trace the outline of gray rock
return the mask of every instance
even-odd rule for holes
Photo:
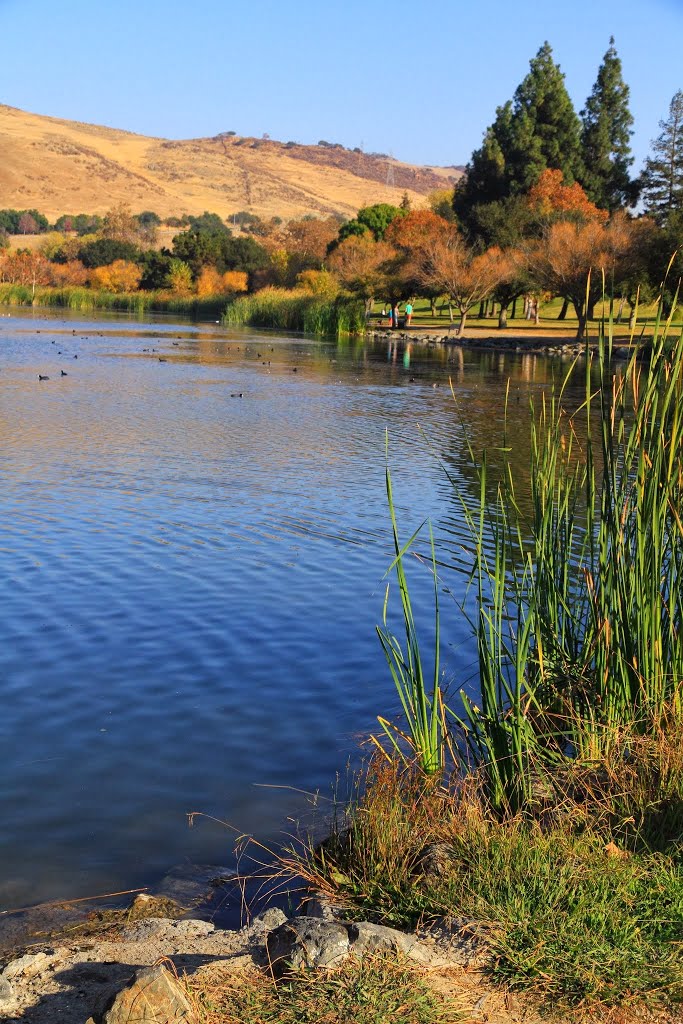
[[[26,954],[10,962],[3,971],[1,977],[7,981],[20,977],[27,978],[35,977],[48,967],[55,960],[52,949],[49,954],[45,952],[40,952],[33,954]]]
[[[197,1019],[181,985],[162,965],[138,970],[125,989],[117,993],[103,1012],[95,1018],[96,1024],[197,1024]]]
[[[454,855],[453,849],[448,843],[428,843],[420,852],[415,871],[426,876],[444,877],[451,868]]]
[[[269,932],[279,927],[287,921],[287,916],[281,909],[274,907],[268,909],[257,915],[253,919],[250,926],[250,930],[257,935]]]
[[[0,975],[0,1003],[11,1000],[14,994],[13,989],[9,981]]]
[[[266,943],[268,958],[276,974],[281,973],[288,969],[297,970],[308,967],[330,967],[338,965],[349,953],[349,937],[348,926],[313,918],[300,917],[291,919],[269,933]]]

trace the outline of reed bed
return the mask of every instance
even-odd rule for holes
[[[192,317],[217,319],[225,309],[226,295],[220,295],[203,298],[175,296],[166,291],[142,291],[126,293],[114,293],[82,287],[37,287],[34,292],[31,286],[0,284],[0,305],[17,306],[55,307],[81,311],[114,311],[131,312],[141,316],[148,312],[169,312]]]
[[[223,323],[227,325],[242,325],[331,336],[340,336],[362,333],[365,328],[365,315],[363,302],[342,297],[334,300],[323,299],[306,291],[267,288],[251,295],[239,297],[228,304],[223,315]]]

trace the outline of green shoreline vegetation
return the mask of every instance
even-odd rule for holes
[[[328,841],[291,848],[286,864],[343,914],[408,927],[432,918],[470,918],[486,936],[491,979],[531,993],[550,1009],[571,1012],[647,1003],[660,1009],[683,1001],[683,485],[683,334],[659,321],[651,353],[616,372],[611,360],[612,330],[606,323],[596,354],[587,353],[585,397],[579,408],[567,408],[565,384],[531,411],[531,513],[523,512],[511,468],[510,438],[501,437],[501,451],[470,457],[480,483],[480,505],[470,505],[452,481],[470,529],[475,614],[469,614],[479,653],[479,698],[443,694],[439,677],[439,590],[444,581],[437,551],[416,561],[434,575],[435,636],[418,636],[407,586],[416,535],[400,543],[388,470],[387,489],[394,535],[396,576],[405,631],[403,644],[384,625],[378,629],[404,713],[398,724],[379,718],[383,733],[348,805],[339,807]],[[435,650],[434,661],[423,665],[424,646]],[[489,463],[502,458],[494,481]]]

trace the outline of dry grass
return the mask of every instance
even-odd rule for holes
[[[414,206],[424,205],[424,193],[448,183],[442,174],[393,162],[397,187],[386,186],[386,164],[343,152],[336,156],[317,147],[296,147],[297,156],[280,143],[252,139],[218,138],[171,141],[141,136],[109,128],[41,116],[0,105],[0,144],[4,155],[0,175],[4,207],[37,208],[52,220],[63,213],[104,213],[118,203],[129,203],[135,213],[150,208],[161,216],[198,215],[209,209],[224,217],[243,209],[267,218],[277,215],[287,219],[313,213],[321,217],[336,213],[353,216],[360,207],[379,202],[399,203],[406,190]],[[406,180],[421,184],[409,187],[398,183],[404,171]],[[333,161],[346,153],[345,166],[334,166]]]

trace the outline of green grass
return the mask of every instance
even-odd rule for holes
[[[494,981],[530,991],[548,1006],[620,1005],[648,1000],[660,1006],[683,1000],[683,813],[683,730],[673,738],[660,737],[642,759],[640,800],[633,793],[628,809],[622,802],[631,777],[633,745],[626,743],[611,765],[594,766],[594,780],[537,772],[538,805],[536,815],[493,816],[487,804],[483,778],[454,778],[440,786],[421,772],[377,756],[357,782],[358,788],[330,837],[321,846],[299,849],[291,855],[291,866],[351,918],[367,918],[412,929],[420,920],[447,916],[471,919],[487,943],[486,970]],[[663,763],[675,763],[676,814],[667,817],[671,797],[656,797]],[[631,811],[641,828],[625,828],[623,810]],[[430,850],[439,857],[425,868],[425,856]],[[647,841],[657,836],[657,850]]]
[[[509,317],[507,329],[498,330],[498,304],[496,304],[496,313],[482,318],[478,317],[479,305],[474,306],[467,318],[467,329],[485,330],[493,335],[502,337],[528,331],[543,336],[555,336],[572,341],[576,334],[578,322],[571,306],[564,321],[557,318],[563,304],[561,299],[555,298],[540,305],[540,325],[522,317],[523,302],[520,298],[517,303],[517,317]],[[447,304],[443,298],[436,302],[437,316],[432,316],[429,300],[418,298],[413,301],[414,311],[411,326],[438,331],[447,330],[451,324]],[[638,306],[638,326],[637,337],[651,337],[655,330],[658,314],[657,302]],[[630,338],[629,319],[630,307],[625,303],[620,323],[615,322],[619,304],[617,302],[614,311],[614,337],[622,343]],[[609,301],[596,303],[594,319],[588,322],[595,339],[602,320],[609,317]],[[683,327],[683,307],[678,306],[672,321],[672,327],[677,329]],[[378,325],[383,304],[377,301],[373,307],[373,324]],[[458,312],[454,310],[454,323],[458,323]]]
[[[284,289],[267,288],[252,295],[240,297],[228,304],[223,315],[223,323],[227,325],[247,325],[255,327],[302,332],[321,335],[338,336],[362,333],[366,327],[363,303],[357,300],[340,298],[333,300],[327,300],[303,291],[291,291]]]
[[[209,985],[190,978],[188,983],[203,1024],[336,1024],[454,1024],[463,1017],[448,1001],[431,990],[419,974],[394,956],[375,955],[359,960],[351,959],[338,969],[290,975],[277,984],[265,973],[237,978],[228,976]]]

